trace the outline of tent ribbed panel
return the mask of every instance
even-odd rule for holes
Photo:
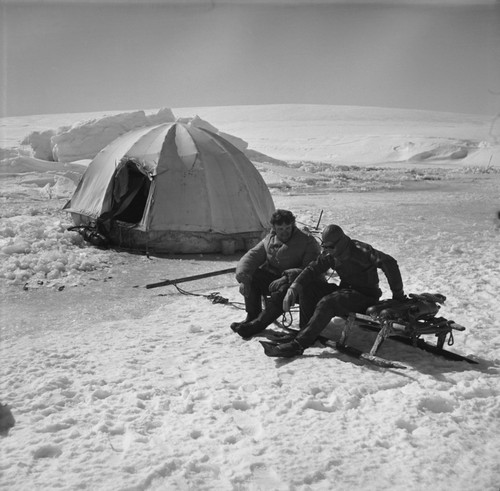
[[[202,168],[187,169],[179,155],[173,130],[166,138],[157,171],[157,193],[154,198],[154,206],[164,211],[160,214],[154,214],[150,224],[150,230],[156,230],[207,231],[228,234],[262,230],[268,226],[270,211],[274,206],[268,190],[259,173],[242,153],[233,147],[226,146],[216,139],[213,134],[197,127],[189,127],[188,131],[195,142]],[[257,188],[252,193],[252,187]]]
[[[165,136],[174,123],[166,123],[154,127],[150,127],[148,132],[141,136],[132,146],[127,152],[127,156],[138,160],[147,165],[147,168],[155,168],[158,163],[158,160],[165,137]]]
[[[210,205],[210,225],[212,230],[224,234],[238,233],[250,230],[261,230],[263,227],[255,211],[252,200],[247,191],[245,181],[251,178],[251,171],[255,170],[253,166],[249,166],[243,176],[238,170],[238,164],[239,150],[219,143],[212,134],[200,128],[190,127],[189,131],[197,143],[201,159],[204,164],[205,181]],[[266,222],[270,219],[268,215]]]
[[[222,165],[218,168],[214,166],[207,170],[207,182],[209,190],[216,188],[218,183],[227,191],[220,204],[221,213],[213,220],[223,220],[218,226],[224,228],[231,220],[234,231],[241,227],[241,216],[247,216],[252,218],[251,225],[248,221],[245,226],[250,226],[257,230],[268,227],[270,215],[269,210],[274,208],[274,204],[268,189],[260,174],[253,165],[248,165],[248,159],[243,153],[226,140],[206,130],[193,128],[189,131],[195,130],[207,133],[213,149],[212,155],[216,155],[215,147],[219,146]],[[238,203],[238,207],[234,208],[234,203]]]
[[[175,141],[176,128],[174,126],[166,136],[157,168],[157,172],[149,230],[206,231],[210,228],[210,220],[207,212],[208,208],[209,198],[206,192],[204,169],[187,169],[177,152]]]

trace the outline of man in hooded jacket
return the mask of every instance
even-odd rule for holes
[[[295,217],[291,211],[279,209],[273,213],[270,221],[272,226],[271,232],[253,248],[248,251],[239,261],[236,268],[236,279],[240,285],[240,291],[245,299],[245,309],[248,317],[242,322],[233,322],[230,328],[244,338],[249,338],[262,331],[283,313],[282,306],[284,297],[290,285],[300,272],[321,253],[320,245],[312,235],[297,228]],[[262,310],[262,296],[269,297],[266,308]]]
[[[267,356],[290,357],[301,355],[305,349],[314,344],[317,338],[334,316],[347,316],[350,312],[365,313],[367,308],[377,303],[382,293],[379,284],[378,268],[382,270],[387,279],[395,300],[404,301],[405,297],[401,275],[397,262],[393,257],[375,249],[371,245],[349,238],[338,225],[328,225],[322,232],[322,244],[323,251],[319,257],[305,268],[291,284],[284,298],[283,311],[287,312],[300,296],[301,320],[303,327],[293,340],[281,343],[266,352]],[[340,284],[315,282],[318,274],[326,272],[330,269],[334,270],[340,278]]]

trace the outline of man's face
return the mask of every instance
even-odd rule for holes
[[[293,230],[293,224],[288,224],[284,223],[277,225],[279,224],[274,225],[274,229],[277,237],[281,242],[287,242],[291,237]]]
[[[335,244],[327,243],[322,242],[321,245],[323,254],[331,254],[335,256],[336,255],[336,251]]]
[[[325,255],[330,254],[336,258],[340,259],[348,253],[348,249],[347,244],[345,240],[340,240],[335,243],[327,242],[322,242],[321,244],[322,250],[322,254]]]

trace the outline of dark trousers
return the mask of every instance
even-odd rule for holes
[[[251,319],[255,319],[262,313],[262,298],[267,297],[266,310],[271,309],[276,318],[283,313],[282,306],[283,300],[288,286],[285,286],[278,291],[271,293],[269,290],[270,283],[280,278],[282,276],[265,270],[257,269],[254,274],[250,286],[250,291],[245,300],[245,309],[250,320]]]
[[[378,297],[367,296],[352,289],[340,289],[338,285],[330,283],[323,283],[317,282],[305,286],[299,299],[300,305],[300,332],[295,339],[305,348],[311,346],[333,317],[338,316],[347,316],[350,312],[365,313],[368,307],[372,306],[378,302]]]

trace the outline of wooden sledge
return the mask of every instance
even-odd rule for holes
[[[389,300],[383,301],[367,310],[366,314],[351,313],[347,318],[338,342],[323,336],[319,337],[322,343],[333,348],[379,366],[394,368],[406,368],[402,365],[378,356],[377,353],[384,341],[389,338],[455,361],[465,361],[472,364],[477,364],[477,361],[445,349],[445,344],[451,347],[454,343],[453,331],[465,331],[465,327],[443,317],[435,317],[441,306],[447,298],[442,294],[421,293],[423,294],[410,294],[408,300],[404,302]],[[369,352],[363,352],[353,347],[348,345],[348,339],[356,327],[377,332],[377,336]],[[425,335],[434,335],[437,339],[436,344],[429,343],[421,337]]]

